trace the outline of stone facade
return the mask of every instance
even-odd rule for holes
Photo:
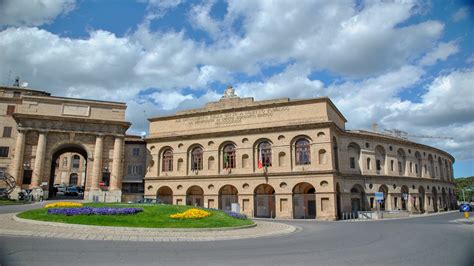
[[[69,152],[67,153],[61,154],[55,163],[54,184],[70,185],[77,186],[84,186],[86,178],[86,161],[84,157],[78,153],[73,153]]]
[[[144,191],[143,187],[144,185],[143,180],[145,175],[146,167],[146,162],[147,150],[145,141],[141,137],[137,136],[126,136],[125,142],[124,159],[123,177],[122,184],[122,202],[135,201],[142,200]]]
[[[252,217],[303,218],[314,218],[324,220],[336,220],[345,212],[382,209],[389,210],[404,209],[415,212],[447,210],[454,207],[452,165],[454,158],[446,152],[406,140],[372,132],[345,130],[346,119],[328,98],[301,100],[280,99],[264,101],[255,101],[251,98],[238,98],[230,86],[221,100],[207,104],[204,108],[179,112],[175,115],[151,118],[149,134],[146,140],[149,153],[145,181],[145,198],[157,198],[165,203],[195,205],[212,208],[230,209],[232,203],[240,203],[240,211]],[[384,200],[380,203],[375,202],[375,192],[384,191]]]
[[[7,172],[16,179],[17,189],[10,196],[17,197],[19,189],[32,188],[36,197],[42,196],[46,198],[52,194],[52,187],[55,182],[54,177],[56,162],[63,154],[74,153],[86,158],[83,165],[85,173],[85,199],[103,201],[120,201],[122,180],[124,140],[126,131],[130,125],[125,119],[126,104],[120,103],[58,97],[52,96],[48,93],[17,87],[0,87],[0,109],[2,126],[7,125],[12,128],[12,136],[8,138],[0,138],[0,148],[3,144],[9,148],[8,157],[1,159],[0,166],[7,167]]]

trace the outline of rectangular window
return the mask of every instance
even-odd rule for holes
[[[370,197],[370,208],[373,209],[374,207],[374,197]]]
[[[394,162],[395,161],[391,160],[391,171],[394,171]]]
[[[139,156],[139,148],[133,148],[133,156]]]
[[[399,174],[402,174],[402,169],[403,171],[402,167],[402,163],[400,162],[398,162],[398,166]]]
[[[355,169],[355,158],[354,157],[350,157],[350,168]]]
[[[7,111],[6,115],[12,115],[15,111],[15,106],[13,105],[8,105],[7,107]]]
[[[128,174],[132,174],[132,166],[128,166]]]
[[[398,206],[398,197],[394,197],[394,204],[395,210]]]
[[[3,132],[3,137],[8,138],[12,137],[11,136],[12,131],[12,127],[4,127]]]
[[[9,151],[9,147],[0,147],[0,157],[8,157]]]
[[[18,98],[21,96],[21,92],[19,92],[15,91],[14,93],[13,91],[13,97]]]
[[[33,171],[31,170],[24,170],[23,175],[23,183],[24,185],[28,185],[31,184],[32,174]]]

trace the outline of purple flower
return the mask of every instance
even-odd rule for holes
[[[79,208],[54,208],[48,209],[48,214],[57,215],[64,215],[68,216],[81,215],[130,215],[138,213],[144,210],[141,208],[120,208],[100,207],[96,208],[92,207],[83,207]]]
[[[247,216],[244,214],[242,214],[226,210],[224,210],[225,213],[231,217],[238,219],[242,219],[243,220],[247,219]]]

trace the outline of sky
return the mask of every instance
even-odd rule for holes
[[[403,130],[414,136],[425,135],[444,138],[410,138],[415,141],[445,150],[456,158],[454,175],[458,177],[474,175],[474,2],[465,0],[414,1],[304,1],[211,0],[205,1],[165,0],[0,0],[0,84],[11,85],[17,75],[32,88],[49,91],[52,95],[126,102],[128,107],[126,118],[134,124],[128,133],[135,134],[148,130],[147,118],[174,113],[178,110],[202,107],[206,102],[218,100],[227,86],[232,85],[240,97],[253,97],[257,100],[287,97],[293,99],[329,96],[347,119],[346,129],[368,129],[377,122],[379,131],[394,129]]]

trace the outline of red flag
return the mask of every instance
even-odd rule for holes
[[[263,166],[261,161],[259,159],[258,163],[258,167],[260,170]]]

